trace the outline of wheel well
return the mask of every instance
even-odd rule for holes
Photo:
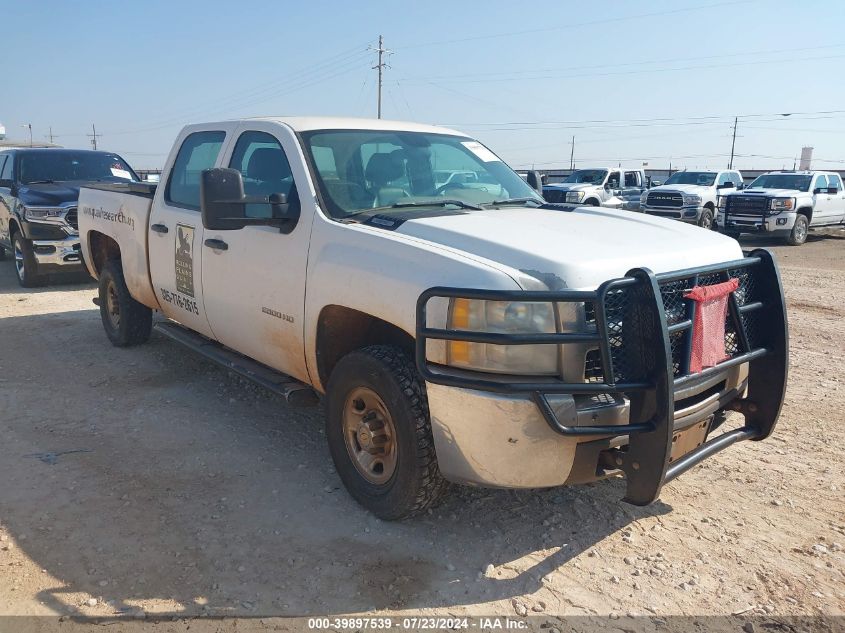
[[[598,199],[594,198],[590,198],[585,201],[586,206],[587,205],[592,206],[600,206]]]
[[[808,224],[812,219],[812,215],[813,211],[811,207],[802,207],[797,210],[797,214],[801,214],[806,216],[808,220]]]
[[[88,241],[92,259],[92,263],[97,274],[99,275],[107,261],[114,260],[119,260],[121,256],[119,245],[113,238],[97,231],[91,231],[88,235]]]
[[[715,207],[713,203],[709,201],[706,203],[705,203],[704,207],[709,209],[712,211],[716,210],[715,209]]]
[[[357,349],[377,344],[393,345],[402,349],[413,356],[414,340],[412,336],[400,328],[388,322],[363,312],[342,306],[330,305],[322,310],[318,321],[316,347],[317,366],[321,383],[325,386],[337,362],[345,355]]]

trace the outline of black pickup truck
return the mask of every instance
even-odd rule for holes
[[[91,182],[115,182],[138,181],[137,175],[120,156],[109,152],[85,150],[19,148],[0,151],[0,259],[4,258],[7,250],[13,251],[17,277],[22,287],[38,286],[49,273],[83,271],[84,267],[80,251],[77,217],[77,203],[80,185]]]

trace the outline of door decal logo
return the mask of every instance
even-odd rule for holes
[[[175,279],[177,291],[194,298],[193,255],[194,229],[193,227],[177,224],[176,229],[175,274]]]

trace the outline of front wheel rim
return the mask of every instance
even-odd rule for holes
[[[806,236],[806,228],[805,223],[799,222],[796,228],[796,241],[803,241]]]
[[[373,485],[383,485],[389,481],[396,470],[397,456],[396,429],[390,413],[380,396],[369,387],[357,387],[348,393],[343,410],[343,435],[347,451],[355,468],[364,479]]]
[[[15,240],[14,245],[14,255],[16,271],[19,279],[23,280],[25,276],[25,260],[23,252],[21,248],[19,240]]]

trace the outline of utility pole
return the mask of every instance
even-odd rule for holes
[[[383,35],[379,35],[378,48],[374,50],[378,53],[378,61],[377,65],[372,67],[373,69],[377,69],[378,73],[377,106],[377,118],[381,119],[382,115],[382,96],[383,72],[388,66],[384,61],[384,55],[391,52],[383,47]]]
[[[570,168],[570,171],[574,171],[574,154],[575,140],[575,136],[573,134],[572,138],[571,145]]]
[[[91,138],[91,142],[94,150],[97,150],[97,138],[102,135],[97,134],[95,124],[92,123],[92,134],[90,134],[86,135],[90,138]]]
[[[27,124],[21,126],[27,128],[29,132],[29,144],[31,148],[33,144],[32,130],[32,126],[31,123]]]
[[[731,169],[733,168],[734,155],[735,147],[736,135],[737,131],[738,117],[735,117],[735,122],[733,128],[733,133],[731,153],[730,162],[728,168]]]
[[[48,135],[49,143],[52,144],[54,139],[52,131],[52,127],[50,125]]]

